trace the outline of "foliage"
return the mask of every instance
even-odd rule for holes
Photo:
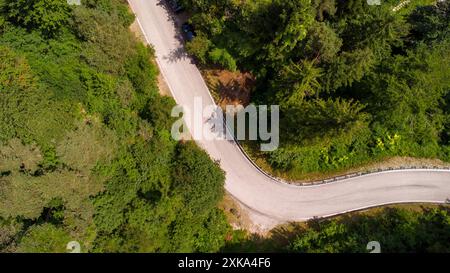
[[[292,179],[300,178],[308,172],[323,172],[339,170],[393,156],[404,156],[437,158],[448,161],[449,125],[449,59],[448,34],[450,28],[448,2],[413,1],[399,11],[393,10],[399,1],[382,1],[381,6],[369,6],[365,0],[337,1],[332,0],[296,1],[234,1],[184,0],[185,4],[192,12],[191,22],[202,32],[202,38],[215,53],[223,50],[229,53],[238,65],[237,69],[251,72],[258,80],[252,96],[253,103],[260,104],[280,104],[280,149],[262,155],[276,172],[282,171]],[[208,61],[215,63],[219,57],[214,56]]]
[[[210,59],[212,63],[220,65],[224,68],[229,70],[232,71],[236,71],[237,67],[235,60],[233,58],[225,49],[215,48],[209,52],[209,59]]]
[[[67,7],[66,1],[38,0],[34,1],[3,1],[1,18],[6,19],[0,28],[0,252],[66,252],[66,244],[71,241],[79,241],[86,252],[213,252],[223,247],[229,227],[222,212],[216,207],[223,194],[224,174],[206,153],[192,143],[177,143],[169,136],[173,120],[169,114],[175,103],[173,99],[159,96],[156,79],[158,71],[155,65],[153,49],[138,42],[128,28],[133,20],[125,1],[83,1],[83,6]],[[38,6],[50,8],[48,14],[39,13]]]
[[[206,64],[206,63],[208,59],[208,54],[210,50],[211,46],[211,42],[202,34],[198,34],[194,39],[186,44],[186,49],[189,53],[190,54],[194,56],[199,60],[201,64]]]
[[[408,19],[409,22],[412,26],[412,30],[411,32],[414,38],[420,41],[421,40],[425,41],[429,43],[435,40],[439,40],[448,39],[449,35],[450,27],[450,20],[448,16],[450,5],[447,1],[438,1],[436,5],[426,6],[419,6],[413,11]]]
[[[6,18],[17,24],[30,29],[38,29],[46,35],[55,35],[69,20],[69,6],[66,0],[4,0],[2,7],[3,11],[6,15]]]
[[[448,207],[413,207],[409,208],[393,207],[381,209],[377,208],[327,219],[313,219],[305,223],[293,223],[279,226],[271,230],[270,234],[263,237],[256,234],[250,234],[240,230],[233,232],[232,237],[221,251],[225,252],[266,253],[282,252],[287,253],[369,253],[367,246],[369,242],[376,241],[380,243],[381,253],[448,253],[450,249],[449,238],[450,213]]]
[[[425,209],[419,212],[404,210],[406,209],[386,209],[372,216],[363,215],[351,217],[344,217],[339,220],[331,220],[319,221],[310,223],[308,228],[298,234],[289,247],[289,251],[297,252],[346,253],[357,252],[362,253],[367,252],[366,245],[371,241],[378,241],[381,246],[381,251],[385,253],[426,252],[446,252],[450,251],[449,238],[449,234],[446,230],[450,227],[450,215],[448,209],[442,208],[437,209]]]
[[[330,26],[322,22],[315,22],[310,28],[308,34],[307,42],[305,44],[305,55],[310,59],[315,59],[322,62],[326,62],[330,63],[333,59],[339,52],[342,45],[342,41]]]
[[[70,240],[70,236],[62,229],[49,224],[40,225],[34,226],[28,230],[26,234],[22,238],[18,247],[17,252],[24,253],[63,253],[67,251],[66,248],[67,245]]]

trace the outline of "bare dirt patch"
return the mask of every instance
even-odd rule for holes
[[[172,94],[163,76],[162,77],[162,73],[159,73],[158,77],[157,78],[157,83],[160,95],[165,96],[172,97]]]
[[[253,230],[253,224],[246,210],[242,208],[238,201],[236,201],[230,194],[226,193],[223,199],[219,204],[219,208],[224,211],[228,221],[234,230]]]
[[[131,32],[134,33],[134,34],[138,40],[142,42],[147,45],[148,43],[139,25],[137,20],[135,20],[130,27]]]
[[[223,108],[227,105],[232,105],[236,106],[241,105],[245,107],[250,103],[250,96],[255,84],[255,79],[249,72],[234,72],[216,69],[203,69],[202,72],[205,80],[217,104]]]

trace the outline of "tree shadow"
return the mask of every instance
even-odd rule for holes
[[[237,240],[229,243],[221,249],[221,252],[228,253],[232,252],[249,253],[271,253],[276,252],[278,253],[289,252],[289,245],[297,236],[305,231],[304,225],[297,223],[290,223],[285,225],[279,226],[271,230],[267,236],[263,236],[258,234],[251,234],[247,235],[245,239]]]
[[[184,48],[185,47],[178,47],[170,52],[169,55],[163,57],[164,60],[168,60],[171,63],[175,63],[181,60],[187,59],[190,58],[190,57]]]
[[[233,137],[230,133],[226,125],[226,121],[224,119],[224,114],[222,110],[218,107],[217,106],[215,110],[211,115],[211,116],[207,119],[205,123],[208,128],[213,135],[214,135],[216,139],[221,140],[235,141]]]
[[[179,42],[181,46],[179,46],[175,49],[171,51],[168,55],[163,57],[163,59],[167,60],[171,63],[174,63],[180,60],[190,58],[192,63],[194,63],[192,59],[186,51],[184,47],[184,42],[185,44],[184,38],[180,29],[182,20],[179,15],[175,14],[172,10],[168,2],[164,0],[159,0],[157,5],[161,7],[165,10],[167,15],[167,19],[172,25],[176,29],[174,38]]]

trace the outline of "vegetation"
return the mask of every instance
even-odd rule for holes
[[[187,49],[201,61],[219,64],[226,69],[235,69],[230,63],[237,63],[237,69],[251,72],[257,78],[257,85],[252,95],[253,104],[279,104],[281,108],[280,135],[281,147],[276,151],[264,153],[264,158],[277,173],[281,172],[294,179],[303,177],[309,173],[338,171],[395,156],[406,156],[450,160],[450,99],[450,43],[449,34],[450,26],[448,1],[413,1],[399,10],[392,10],[400,1],[382,1],[382,6],[369,6],[365,0],[315,0],[225,1],[183,0],[192,13],[191,21],[199,34]],[[233,61],[217,61],[218,51],[230,54],[225,58]]]
[[[68,6],[66,0],[0,0],[0,252],[65,252],[69,241],[79,241],[82,252],[206,252],[255,250],[253,242],[246,239],[242,231],[232,232],[224,213],[216,207],[224,193],[224,173],[208,155],[191,142],[175,142],[170,135],[170,111],[175,102],[158,94],[153,49],[138,42],[128,28],[134,19],[124,0],[84,0],[82,6]],[[230,70],[247,70],[256,76],[258,84],[253,96],[254,103],[279,103],[282,108],[282,145],[279,150],[265,154],[267,160],[274,168],[295,174],[340,169],[374,159],[397,155],[439,158],[450,161],[449,27],[447,2],[431,5],[426,1],[417,1],[398,12],[392,12],[393,1],[387,1],[380,7],[368,7],[363,0],[307,0],[233,1],[185,0],[185,6],[190,8],[199,35],[186,46],[202,63],[213,63]],[[368,241],[379,240],[384,252],[449,251],[450,216],[447,207],[413,212],[397,209],[389,209],[375,215],[313,221],[278,250],[298,252],[364,252]]]
[[[137,41],[128,28],[134,19],[123,0],[84,1],[82,6],[68,6],[65,0],[1,0],[0,49],[0,252],[65,252],[69,241],[79,241],[82,252],[215,252],[224,245],[229,226],[217,205],[223,194],[224,173],[208,155],[192,143],[176,143],[170,136],[172,99],[159,96],[156,83],[157,69],[153,63],[153,50]]]
[[[448,231],[450,227],[450,211],[448,207],[423,207],[419,209],[397,208],[388,208],[360,213],[355,213],[331,219],[314,219],[303,225],[293,225],[272,229],[270,238],[250,237],[241,232],[235,234],[234,239],[228,243],[222,251],[269,252],[312,253],[367,253],[371,251],[367,249],[368,242],[379,241],[382,253],[420,253],[427,252],[446,253],[450,252],[450,235]]]
[[[444,230],[450,229],[450,215],[448,210],[442,209],[432,209],[421,212],[412,212],[407,210],[395,209],[388,209],[372,217],[362,216],[352,221],[348,220],[337,221],[329,221],[318,223],[304,234],[300,234],[290,245],[290,251],[311,252],[338,252],[342,253],[355,252],[367,252],[366,246],[369,241],[378,241],[382,247],[382,252],[393,252],[397,253],[412,252],[446,252],[450,251],[449,238],[450,234]]]

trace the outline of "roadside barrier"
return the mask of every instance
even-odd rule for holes
[[[241,152],[252,165],[261,173],[270,179],[276,182],[281,183],[302,187],[303,186],[314,186],[318,185],[334,183],[347,180],[353,178],[359,177],[366,176],[379,173],[385,173],[395,171],[410,171],[414,170],[433,171],[437,171],[441,170],[450,172],[450,167],[432,166],[402,166],[395,168],[391,167],[385,168],[380,168],[373,170],[369,170],[351,173],[344,175],[337,176],[325,179],[308,181],[290,181],[276,177],[270,174],[258,166],[251,158],[245,150],[241,145],[237,139],[233,140]]]

